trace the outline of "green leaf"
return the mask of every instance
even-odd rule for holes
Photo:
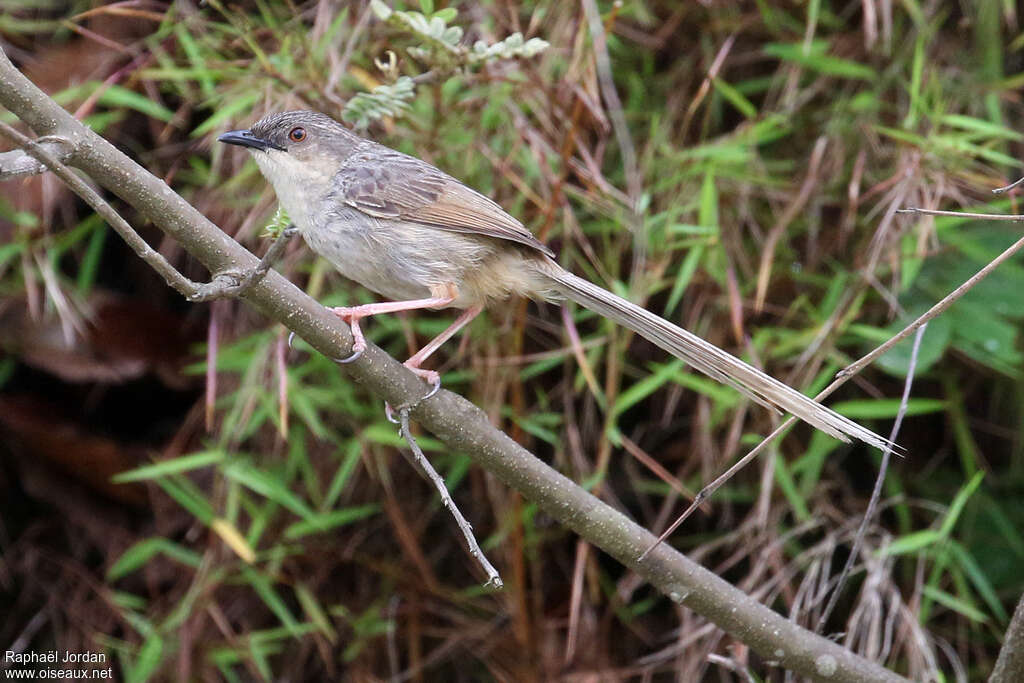
[[[169,477],[162,477],[155,480],[158,485],[174,500],[204,524],[210,524],[214,517],[213,507],[205,498],[203,492],[185,477],[176,475]]]
[[[284,536],[290,539],[296,539],[310,534],[326,532],[370,516],[378,512],[380,508],[376,503],[361,506],[345,508],[324,513],[317,513],[307,519],[292,524],[285,529]]]
[[[362,437],[371,442],[393,447],[407,447],[407,443],[389,423],[381,421],[372,424],[362,431]],[[439,452],[445,450],[446,446],[439,440],[433,437],[417,436],[416,441],[425,452]]]
[[[299,625],[286,604],[273,588],[269,577],[250,567],[242,567],[242,573],[243,577],[293,637],[297,638],[301,636]]]
[[[127,673],[126,680],[130,683],[143,683],[150,680],[153,673],[159,665],[162,659],[164,648],[164,641],[156,631],[152,631],[148,636],[139,651],[137,658]]]
[[[898,539],[881,549],[880,553],[882,556],[908,554],[922,550],[941,540],[942,537],[937,530],[932,529],[928,529],[906,535]]]
[[[225,122],[233,120],[238,114],[251,112],[255,104],[263,94],[257,91],[251,91],[236,95],[216,108],[215,112],[192,131],[190,137],[197,138],[221,127]]]
[[[680,360],[674,360],[668,363],[658,366],[655,371],[629,387],[618,395],[613,405],[609,422],[613,423],[627,410],[670,382],[675,374],[683,368],[684,363]]]
[[[433,17],[435,17],[446,23],[450,23],[457,18],[458,10],[452,7],[448,7],[434,12]]]
[[[983,570],[968,551],[961,544],[951,540],[948,547],[955,560],[974,586],[978,593],[986,603],[994,615],[1003,623],[1007,622],[1008,616],[996,591]]]
[[[970,481],[962,487],[955,496],[943,521],[939,531],[942,536],[948,536],[951,532],[968,501],[983,481],[985,475],[985,471],[978,471],[973,476]]]
[[[832,405],[832,409],[841,414],[852,419],[868,419],[891,418],[897,415],[901,403],[900,399],[893,398],[891,399],[876,399],[854,400],[842,402]],[[907,402],[906,416],[926,414],[945,411],[947,405],[947,401],[935,399],[912,399]]]
[[[214,450],[193,454],[159,462],[155,464],[141,467],[114,475],[111,480],[116,483],[124,483],[145,480],[154,479],[209,466],[223,461],[226,456],[224,452],[219,450]]]
[[[114,581],[136,570],[161,553],[181,563],[198,569],[202,557],[197,553],[181,546],[163,537],[154,537],[141,540],[127,549],[121,556],[108,570],[106,576],[108,580]]]
[[[781,44],[783,43],[768,44],[764,49],[765,53],[778,58],[830,76],[864,80],[874,80],[877,76],[876,72],[868,66],[848,60],[823,54],[828,45],[822,41],[816,41],[810,51],[805,51],[804,43]]]
[[[789,465],[783,457],[776,457],[774,470],[776,482],[788,501],[798,521],[803,522],[813,518],[804,499],[795,485]]]
[[[391,15],[393,11],[389,6],[380,0],[371,0],[370,5],[371,9],[378,18],[383,21],[387,20]]]
[[[104,223],[97,220],[97,224],[93,230],[79,268],[76,287],[79,295],[83,297],[87,296],[92,289],[98,274],[99,266],[107,236],[109,231]]]
[[[924,585],[922,588],[922,594],[928,597],[954,611],[974,621],[983,623],[988,621],[988,617],[971,603],[932,586]]]
[[[288,409],[300,418],[313,435],[320,439],[327,438],[328,431],[321,420],[315,406],[302,386],[297,386],[290,392],[288,404]]]
[[[351,439],[345,449],[345,454],[323,498],[322,507],[329,508],[334,506],[345,487],[361,458],[361,443],[356,439]]]
[[[672,314],[685,292],[703,258],[705,251],[705,247],[701,245],[695,245],[688,250],[677,272],[663,315],[667,317]]]
[[[342,113],[342,118],[351,123],[357,128],[366,128],[371,122],[384,117],[397,117],[403,115],[409,109],[409,101],[415,97],[415,83],[409,76],[401,76],[391,85],[379,85],[370,93],[359,93],[348,101]]]
[[[285,507],[304,519],[309,520],[318,516],[278,478],[244,461],[234,461],[225,466],[222,471],[224,475],[263,496]]]
[[[755,118],[758,112],[756,106],[752,103],[734,87],[725,81],[719,78],[713,78],[712,83],[716,91],[744,116],[748,118]]]
[[[315,624],[320,631],[327,637],[328,641],[334,644],[337,639],[337,633],[332,627],[326,613],[320,605],[313,592],[304,582],[300,582],[295,585],[295,593],[298,600],[304,611],[309,617],[310,621]]]
[[[941,122],[951,126],[978,133],[994,138],[1007,139],[1018,141],[1024,140],[1024,134],[1005,126],[982,119],[958,114],[946,114],[940,117]]]
[[[161,104],[150,99],[146,96],[118,85],[110,85],[98,98],[98,103],[113,108],[121,107],[134,110],[161,121],[168,122],[173,118],[174,114],[171,110]]]

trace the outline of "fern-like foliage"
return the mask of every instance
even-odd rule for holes
[[[366,128],[371,122],[384,116],[397,117],[404,113],[408,107],[408,103],[415,95],[415,84],[409,76],[401,76],[391,85],[386,84],[378,86],[370,93],[360,93],[351,98],[347,103],[342,113],[343,119],[358,129]]]
[[[389,26],[414,38],[419,44],[407,47],[409,55],[428,66],[434,71],[442,74],[501,60],[533,57],[547,48],[549,43],[539,38],[524,39],[521,33],[514,33],[493,45],[479,40],[470,48],[462,44],[463,28],[449,24],[457,17],[457,9],[447,8],[429,14],[413,11],[393,10],[381,0],[371,0],[371,7],[378,18]],[[401,76],[394,83],[377,86],[371,93],[360,93],[349,100],[343,112],[343,118],[358,128],[365,128],[373,121],[385,116],[398,117],[408,109],[408,103],[415,95],[415,83],[409,76]]]

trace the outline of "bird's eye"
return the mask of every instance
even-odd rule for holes
[[[296,127],[291,130],[288,135],[289,139],[294,142],[302,142],[306,137],[306,132],[304,128],[300,127]]]

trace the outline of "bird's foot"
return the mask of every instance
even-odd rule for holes
[[[361,357],[366,348],[366,342],[359,323],[362,318],[374,314],[366,310],[374,305],[347,307],[337,307],[329,309],[349,325],[353,336],[353,342],[351,348],[351,353],[348,357],[340,359],[334,359],[336,363],[345,364],[350,363]]]
[[[441,377],[436,371],[419,368],[411,359],[403,364],[426,382],[431,385],[430,391],[423,396],[408,403],[399,406],[399,410],[411,409],[437,394],[441,387]],[[400,424],[399,420],[395,419],[393,410],[389,403],[385,402],[385,413],[388,420],[395,424]]]

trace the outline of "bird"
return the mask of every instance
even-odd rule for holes
[[[706,375],[737,390],[759,404],[791,414],[845,443],[855,438],[881,450],[894,446],[891,442],[679,326],[561,267],[552,250],[494,201],[427,162],[359,136],[334,119],[319,112],[302,110],[269,113],[247,129],[225,132],[217,140],[247,149],[307,245],[347,278],[384,297],[389,301],[331,309],[352,328],[352,361],[367,347],[359,321],[374,315],[420,309],[460,308],[461,312],[451,326],[403,363],[435,388],[441,386],[438,373],[420,367],[429,356],[487,307],[517,296],[558,303],[569,300],[630,329]]]

